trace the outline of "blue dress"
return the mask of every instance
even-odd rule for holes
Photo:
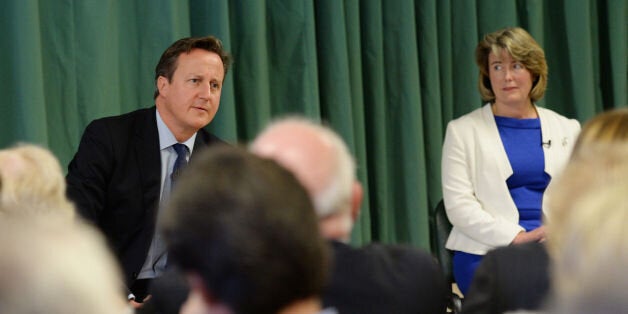
[[[540,119],[520,119],[496,116],[495,119],[500,136],[513,171],[513,173],[506,181],[511,196],[519,212],[519,223],[526,231],[530,231],[541,226],[542,222],[542,202],[543,194],[551,178],[545,171],[545,163],[542,142]],[[456,282],[461,292],[465,295],[470,285],[475,271],[483,256],[459,251],[455,251],[453,259],[453,271]]]

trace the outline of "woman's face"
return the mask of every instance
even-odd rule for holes
[[[532,75],[528,69],[520,62],[513,59],[511,55],[503,48],[498,56],[491,51],[488,57],[489,76],[496,103],[511,105],[516,105],[531,104],[530,93],[532,87]]]

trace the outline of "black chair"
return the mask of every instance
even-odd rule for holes
[[[447,239],[452,228],[452,226],[446,214],[443,200],[441,200],[430,214],[429,218],[430,240],[431,249],[438,261],[447,283],[448,287],[451,287],[454,282],[452,261],[453,257],[453,252],[445,248],[445,246]],[[462,301],[460,296],[452,291],[449,299],[448,300],[448,307],[452,313],[461,313]]]

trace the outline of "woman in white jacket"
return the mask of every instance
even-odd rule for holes
[[[487,251],[498,246],[544,240],[546,232],[541,220],[546,209],[542,207],[543,194],[551,179],[559,173],[566,163],[580,128],[576,120],[566,118],[550,110],[536,106],[535,102],[543,97],[547,82],[547,65],[543,50],[527,32],[520,28],[508,28],[486,35],[476,48],[476,62],[480,71],[479,90],[487,105],[448,123],[442,154],[442,180],[444,201],[448,217],[454,226],[447,242],[447,248],[454,251],[453,263],[455,280],[464,295],[472,280],[475,269]]]

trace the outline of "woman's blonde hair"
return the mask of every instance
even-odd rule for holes
[[[581,150],[586,150],[589,144],[598,143],[628,142],[628,108],[621,108],[619,109],[613,109],[599,114],[586,122],[574,146],[573,156],[579,154]]]
[[[548,230],[550,234],[548,238],[548,246],[551,254],[562,250],[566,228],[568,228],[568,222],[573,213],[573,208],[579,205],[582,199],[590,194],[594,194],[616,185],[625,184],[628,180],[628,142],[618,142],[614,143],[589,143],[586,150],[582,150],[570,160],[563,172],[557,179],[548,197],[548,205],[552,209],[551,218],[547,222]],[[596,214],[605,215],[605,209],[600,209]]]
[[[551,232],[549,246],[551,250],[560,248],[563,224],[570,214],[570,210],[579,200],[580,196],[584,195],[594,188],[612,185],[625,181],[628,176],[628,108],[624,108],[606,111],[597,115],[585,123],[577,139],[569,162],[562,173],[547,191],[548,208],[552,208],[551,219],[548,220],[548,228]]]
[[[0,214],[52,214],[59,217],[70,218],[75,218],[75,209],[72,203],[66,198],[66,183],[59,163],[55,156],[48,150],[31,144],[21,144],[11,148],[0,150]]]
[[[585,124],[577,140],[570,160],[562,174],[553,184],[553,189],[548,190],[548,204],[552,211],[551,219],[547,221],[548,234],[548,250],[552,259],[552,278],[555,289],[555,303],[559,313],[589,313],[591,304],[610,306],[625,306],[623,293],[628,287],[628,282],[618,277],[628,261],[628,230],[625,225],[628,215],[628,109],[615,109],[597,115]],[[599,312],[610,312],[600,308],[595,308]]]
[[[568,209],[560,222],[556,221],[550,241],[553,261],[552,273],[555,302],[563,313],[593,313],[589,310],[585,311],[573,311],[588,306],[595,308],[594,312],[612,312],[600,307],[591,305],[596,304],[611,308],[622,309],[611,311],[616,313],[625,312],[628,304],[625,300],[625,292],[628,287],[626,277],[622,275],[628,262],[628,229],[625,225],[628,220],[628,168],[625,161],[622,166],[613,170],[622,173],[623,178],[615,177],[617,181],[599,181],[600,186],[592,186]]]
[[[495,95],[492,89],[489,73],[488,62],[488,57],[491,52],[496,55],[500,55],[501,51],[505,50],[510,54],[514,60],[521,62],[532,75],[532,88],[529,95],[531,100],[535,102],[541,99],[544,95],[547,83],[548,68],[543,50],[540,46],[528,32],[521,28],[517,27],[507,28],[485,35],[483,39],[478,44],[475,51],[475,59],[479,69],[479,80],[478,84],[480,93],[484,101],[495,102]]]

